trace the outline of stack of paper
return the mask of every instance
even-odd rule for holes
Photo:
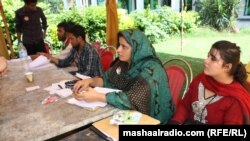
[[[51,62],[47,59],[48,58],[42,55],[41,55],[38,57],[29,64],[29,68],[32,70],[34,70],[47,67],[52,65],[49,63]]]

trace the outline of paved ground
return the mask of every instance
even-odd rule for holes
[[[250,19],[247,19],[243,20],[239,20],[236,26],[240,29],[240,28],[249,27],[250,27]]]

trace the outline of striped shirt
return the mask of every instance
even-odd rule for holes
[[[69,66],[73,63],[75,63],[78,69],[78,72],[84,75],[86,75],[92,77],[98,76],[102,76],[103,72],[102,68],[101,67],[100,58],[98,54],[96,49],[89,44],[85,42],[84,47],[80,50],[79,54],[78,51],[74,48],[71,49],[69,56],[64,59],[59,59],[58,66],[61,67],[65,67]]]

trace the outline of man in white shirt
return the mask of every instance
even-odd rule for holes
[[[72,50],[72,45],[70,39],[68,37],[68,32],[70,28],[74,25],[76,25],[72,22],[67,22],[64,21],[60,22],[57,26],[57,32],[58,40],[63,42],[63,44],[61,48],[61,50],[59,54],[54,56],[55,57],[59,59],[64,59],[69,55],[71,48]]]

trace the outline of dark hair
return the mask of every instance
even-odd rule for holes
[[[224,64],[223,65],[230,63],[232,64],[232,67],[229,73],[231,75],[233,75],[234,79],[242,84],[243,87],[249,92],[250,92],[250,89],[246,81],[247,75],[247,73],[245,67],[240,61],[240,55],[241,51],[239,46],[238,46],[234,43],[228,42],[230,41],[220,40],[222,41],[218,41],[213,44],[211,49],[215,49],[219,51],[220,53],[221,58],[224,60]]]
[[[81,36],[84,41],[85,41],[85,35],[86,37],[85,28],[82,26],[77,24],[73,26],[69,31],[71,33],[76,37],[77,37]]]
[[[27,4],[33,3],[37,3],[37,0],[24,0],[24,3]]]
[[[68,21],[64,21],[60,22],[57,26],[58,28],[61,27],[63,28],[65,32],[69,32],[71,28],[75,25],[75,23],[70,21],[66,22]]]

